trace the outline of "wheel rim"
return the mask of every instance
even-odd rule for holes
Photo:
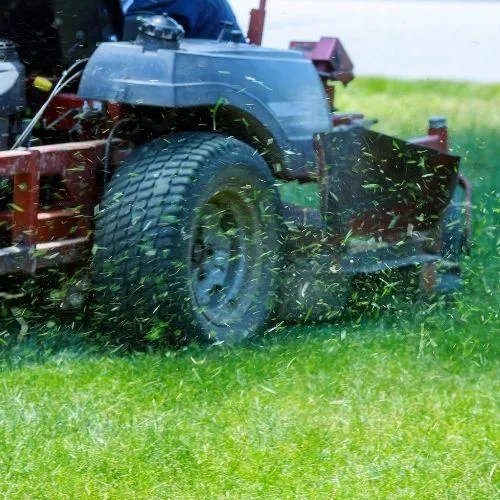
[[[259,229],[257,208],[242,197],[241,193],[235,190],[226,190],[215,195],[202,207],[197,218],[191,255],[191,283],[198,311],[212,324],[220,326],[227,326],[239,320],[247,312],[259,283],[259,257],[262,247]]]

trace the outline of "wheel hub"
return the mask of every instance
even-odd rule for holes
[[[194,245],[192,250],[191,267],[192,286],[197,306],[210,322],[220,325],[226,325],[241,316],[248,309],[252,287],[252,276],[254,264],[254,250],[256,241],[251,208],[239,197],[232,193],[217,193],[219,194],[203,206],[199,214]]]

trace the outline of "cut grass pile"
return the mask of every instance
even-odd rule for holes
[[[71,330],[72,325],[53,321],[26,307],[14,311],[30,328],[13,343],[5,330],[6,347],[0,361],[0,493],[10,498],[107,498],[316,497],[331,496],[365,498],[493,498],[497,493],[499,308],[498,215],[498,164],[500,156],[500,87],[449,83],[388,81],[381,79],[361,79],[339,94],[341,108],[360,110],[381,120],[380,130],[405,137],[425,131],[427,115],[442,114],[449,116],[455,152],[465,157],[464,167],[476,190],[476,242],[472,258],[465,261],[467,289],[454,305],[404,302],[402,294],[393,296],[391,283],[359,291],[350,313],[334,326],[289,328],[239,348],[190,348],[128,354],[106,348],[90,336]]]

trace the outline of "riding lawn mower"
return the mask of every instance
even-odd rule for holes
[[[265,330],[271,322],[328,321],[347,305],[353,279],[394,269],[416,269],[423,293],[452,293],[461,287],[460,258],[470,239],[470,186],[459,172],[460,159],[448,153],[448,126],[443,118],[431,118],[427,136],[406,141],[370,130],[374,122],[357,113],[339,113],[335,106],[335,84],[347,84],[354,78],[352,62],[339,39],[325,36],[318,42],[293,41],[288,51],[261,47],[266,11],[266,0],[253,10],[247,39],[222,20],[219,40],[185,39],[183,27],[173,17],[145,13],[124,18],[117,2],[62,0],[14,0],[0,10],[0,273],[5,276],[33,276],[45,268],[85,271],[92,284],[91,299],[96,316],[106,327],[142,338],[155,328],[173,336],[235,343]],[[289,186],[316,192],[316,206],[297,205],[285,194]],[[465,203],[457,202],[460,189],[465,193]]]

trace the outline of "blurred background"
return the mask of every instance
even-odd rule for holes
[[[264,45],[279,48],[287,48],[289,40],[316,40],[323,36],[335,36],[341,39],[356,66],[356,74],[417,79],[426,78],[481,82],[500,82],[500,2],[476,0],[273,0],[268,0],[268,12]],[[244,30],[248,27],[249,10],[259,4],[258,0],[231,0],[232,5]]]

